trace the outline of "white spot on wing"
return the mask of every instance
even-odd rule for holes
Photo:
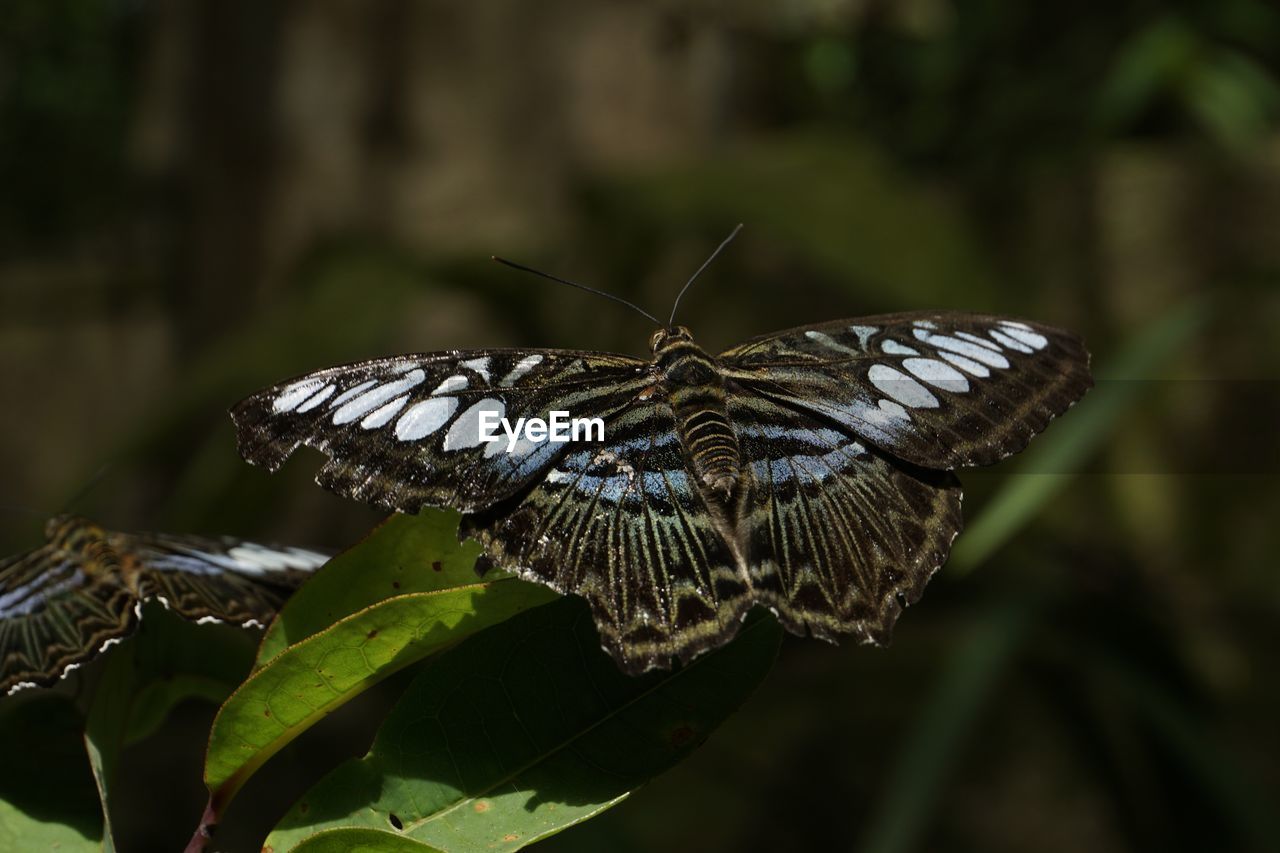
[[[900,371],[883,364],[874,364],[868,371],[868,377],[877,389],[901,403],[912,408],[935,408],[940,405],[936,397],[918,382]]]
[[[964,331],[957,331],[953,333],[956,337],[964,339],[997,352],[1000,352],[1000,347],[991,341]]]
[[[279,413],[291,411],[324,385],[324,380],[317,378],[311,378],[298,381],[286,387],[273,402],[272,407],[274,412]]]
[[[878,331],[878,328],[864,325],[850,325],[849,330],[857,336],[860,346],[865,350],[867,346],[869,338]]]
[[[906,420],[910,419],[905,409],[900,405],[892,401],[882,399],[878,403],[879,409],[891,418]]]
[[[226,556],[234,562],[235,570],[243,574],[259,576],[270,572],[289,570],[311,570],[326,562],[328,558],[323,555],[299,549],[280,549],[249,542],[245,542],[228,549]]]
[[[413,388],[425,380],[425,373],[420,369],[414,369],[399,379],[375,387],[348,401],[333,413],[333,424],[339,425],[351,422],[378,408],[393,398]]]
[[[504,454],[513,458],[526,456],[544,442],[534,441],[523,434],[511,445],[508,452],[508,437],[504,430],[500,428],[494,432],[500,439],[487,444],[484,454],[485,459]]]
[[[520,359],[506,376],[498,383],[503,387],[510,387],[518,380],[543,361],[543,355],[535,353]]]
[[[988,332],[992,338],[1005,347],[1024,354],[1032,354],[1035,350],[1024,343],[1015,339],[1009,335],[998,329],[993,329]]]
[[[388,423],[404,406],[410,397],[406,394],[399,397],[384,405],[367,416],[361,421],[360,426],[365,429],[373,429],[381,427]]]
[[[878,403],[878,409],[867,406],[860,407],[856,412],[857,416],[869,423],[881,426],[897,428],[901,426],[900,421],[910,422],[910,418],[905,408],[895,401],[880,399]]]
[[[845,345],[825,333],[815,330],[809,330],[804,333],[809,339],[836,351],[852,355],[861,355],[861,352]]]
[[[957,370],[944,362],[935,359],[915,358],[909,358],[902,361],[902,366],[918,378],[941,389],[958,393],[963,393],[969,391],[969,384],[967,378]]]
[[[942,351],[938,353],[941,358],[969,373],[980,378],[986,378],[990,376],[990,372],[988,368],[981,364],[958,354],[946,351]]]
[[[1037,350],[1042,349],[1048,345],[1048,339],[1035,331],[1025,324],[1008,321],[1002,321],[1005,331],[1011,336]]]
[[[502,401],[492,398],[484,398],[471,406],[456,419],[446,434],[442,448],[447,451],[465,449],[478,446],[482,443],[480,432],[480,416],[482,412],[489,411],[496,412],[500,418],[505,414],[505,405]]]
[[[333,409],[343,404],[352,398],[362,393],[376,384],[377,380],[373,379],[369,379],[354,386],[341,394],[330,402],[329,408]]]
[[[295,410],[300,413],[308,411],[318,406],[332,395],[336,390],[336,386],[332,384],[328,384],[318,392],[310,397]]]
[[[481,357],[460,362],[461,366],[471,369],[480,375],[487,384],[491,381],[490,372],[490,357]]]
[[[1003,369],[1010,366],[1008,360],[1001,354],[988,349],[956,338],[930,333],[918,328],[914,333],[917,338],[930,345],[940,349],[958,353],[968,358],[982,363],[989,366]]]
[[[246,575],[259,576],[268,572],[288,570],[311,571],[328,562],[329,556],[299,548],[278,548],[250,542],[242,542],[222,552],[211,552],[190,548],[182,555],[171,555],[169,562],[163,563],[152,562],[153,567],[168,571],[179,571],[203,574],[214,573],[216,567]],[[170,606],[168,601],[161,595],[153,598],[166,607]]]
[[[892,355],[919,355],[918,351],[895,340],[890,338],[885,340],[881,343],[881,347],[884,353]]]
[[[459,374],[448,377],[437,386],[430,394],[435,395],[445,394],[465,389],[468,385],[468,378],[464,375]]]
[[[395,426],[395,436],[402,441],[411,441],[420,439],[440,429],[452,416],[458,405],[458,401],[451,397],[433,397],[414,404],[400,417]]]

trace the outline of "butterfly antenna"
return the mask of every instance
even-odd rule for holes
[[[69,514],[73,512],[73,508],[76,503],[82,501],[94,488],[98,486],[112,467],[112,463],[108,462],[100,466],[81,487],[74,492],[64,503],[61,514]]]
[[[638,312],[656,324],[661,326],[661,321],[653,315],[633,303],[616,295],[573,282],[497,256],[492,256],[492,260],[509,267],[604,297],[624,305]]]
[[[672,327],[681,298],[694,282],[736,236],[743,227],[743,223],[738,223],[732,231],[720,244],[689,279],[676,297],[667,327]]]

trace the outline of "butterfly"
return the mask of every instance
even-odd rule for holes
[[[328,455],[316,481],[338,494],[409,514],[426,507],[452,507],[463,513],[460,536],[478,539],[488,562],[589,602],[604,647],[630,675],[668,666],[728,642],[751,607],[765,605],[793,633],[829,639],[849,633],[866,642],[885,643],[901,610],[917,600],[962,526],[957,468],[988,465],[1018,451],[1092,387],[1087,350],[1070,332],[1023,320],[954,312],[901,313],[822,323],[759,337],[714,356],[699,348],[689,330],[636,308],[661,326],[649,339],[650,359],[588,351],[503,349],[401,355],[315,371],[255,393],[231,409],[243,458],[274,471],[302,444]],[[603,421],[605,436],[573,442],[488,440],[495,419],[546,418],[556,410]]]
[[[219,622],[264,627],[289,594],[330,557],[300,548],[268,546],[229,537],[212,538],[182,535],[127,533],[106,530],[80,517],[65,515],[48,520],[44,546],[0,561],[0,693],[9,695],[23,688],[50,685],[87,660],[133,633],[137,626],[143,601],[156,600],[175,612],[198,623]]]

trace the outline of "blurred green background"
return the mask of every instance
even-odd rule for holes
[[[886,651],[789,639],[777,668],[751,701],[691,759],[600,818],[539,845],[545,851],[1280,850],[1280,734],[1277,410],[1280,307],[1280,8],[1262,0],[1019,2],[800,0],[796,2],[260,2],[256,0],[7,0],[0,18],[0,455],[0,544],[8,554],[37,544],[43,514],[72,508],[115,528],[231,533],[334,548],[354,542],[378,515],[312,486],[313,456],[272,477],[239,461],[226,408],[247,393],[296,373],[361,357],[458,347],[537,345],[644,353],[649,325],[621,307],[490,264],[496,253],[632,298],[657,314],[734,222],[747,228],[686,299],[681,317],[711,351],[783,326],[890,310],[953,308],[1023,316],[1081,331],[1106,382],[1023,458],[965,476],[970,532]],[[194,703],[126,756],[128,831],[160,851],[184,842],[202,808],[199,765],[212,707]],[[283,759],[232,814],[223,850],[245,849],[337,754],[363,751],[374,706],[351,711]]]

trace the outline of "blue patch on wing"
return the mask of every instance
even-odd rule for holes
[[[846,443],[820,454],[803,454],[757,460],[751,463],[751,470],[756,478],[775,483],[784,483],[793,481],[806,482],[821,482],[838,475],[856,464],[858,457],[866,455],[866,450],[862,445],[846,439]]]

